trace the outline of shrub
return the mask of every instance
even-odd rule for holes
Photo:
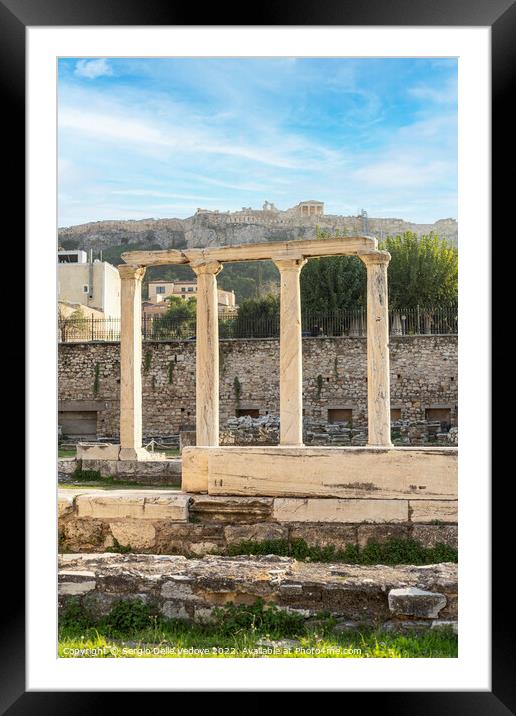
[[[239,605],[229,604],[222,608],[215,609],[213,614],[217,629],[222,635],[230,636],[246,630],[256,634],[266,634],[272,636],[296,636],[304,633],[305,629],[303,616],[299,614],[282,610],[274,605],[266,605],[262,599],[258,599],[251,605]]]

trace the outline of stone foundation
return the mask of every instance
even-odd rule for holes
[[[71,482],[73,473],[77,469],[84,471],[96,471],[104,478],[111,478],[115,481],[132,483],[146,486],[153,485],[181,486],[181,459],[175,458],[168,458],[154,461],[95,459],[77,459],[63,458],[58,460],[58,474],[60,482]]]
[[[98,615],[109,612],[114,602],[123,599],[140,599],[153,606],[166,617],[204,623],[213,619],[213,609],[232,602],[236,604],[253,604],[259,597],[269,604],[299,613],[308,618],[324,612],[357,625],[367,624],[389,628],[414,628],[435,627],[457,620],[457,566],[451,563],[423,566],[360,566],[325,564],[308,564],[285,557],[208,557],[193,559],[177,556],[135,555],[88,555],[66,554],[59,558],[59,607],[63,610],[71,596]]]
[[[59,539],[61,552],[102,552],[114,548],[126,548],[138,553],[191,555],[224,554],[233,544],[248,541],[282,540],[291,543],[302,538],[311,547],[333,547],[344,550],[348,545],[363,547],[372,539],[382,542],[391,538],[413,538],[429,548],[441,543],[457,548],[457,500],[429,500],[403,499],[381,500],[366,498],[359,499],[289,498],[199,495],[170,490],[123,490],[109,491],[76,488],[61,490],[59,494]]]

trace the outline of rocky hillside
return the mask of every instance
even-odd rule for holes
[[[199,213],[187,219],[149,219],[125,221],[98,221],[59,229],[59,245],[66,249],[105,250],[136,248],[169,248],[198,247],[256,242],[315,238],[317,229],[343,235],[359,234],[363,232],[362,218],[358,216],[347,216],[327,215],[315,217],[295,217],[282,212],[275,213],[253,211],[250,216],[241,216],[241,212],[234,213]],[[431,224],[418,224],[398,219],[368,218],[368,233],[381,238],[388,235],[412,231],[420,235],[433,232],[455,244],[457,240],[457,222],[453,219],[443,219]]]

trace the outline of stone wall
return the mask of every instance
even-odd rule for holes
[[[364,547],[371,538],[381,542],[391,538],[413,539],[430,548],[441,542],[457,549],[457,500],[343,499],[317,499],[197,495],[171,490],[126,490],[108,491],[80,488],[60,490],[58,503],[60,552],[105,552],[117,544],[139,553],[192,555],[224,554],[231,545],[245,541],[283,540],[290,543],[303,538],[309,546],[345,548],[349,545]]]
[[[342,625],[344,629],[358,628],[366,624],[409,631],[424,628],[456,627],[458,603],[457,565],[447,563],[422,566],[364,566],[316,564],[306,564],[287,557],[206,557],[202,559],[148,555],[89,555],[69,554],[59,558],[58,592],[60,613],[72,597],[97,616],[108,613],[117,600],[141,600],[166,617],[204,623],[212,621],[214,608],[227,604],[253,604],[258,598],[309,619],[326,612],[345,621]]]
[[[268,415],[256,418],[248,416],[238,417],[228,419],[220,432],[220,446],[268,445],[278,445],[280,437],[280,421],[278,416]],[[452,427],[447,431],[443,431],[440,421],[391,421],[391,438],[394,445],[412,445],[416,446],[427,445],[458,446],[458,427]],[[344,423],[329,424],[328,421],[305,418],[303,422],[303,443],[307,446],[327,445],[332,446],[363,446],[367,444],[368,431],[367,427],[355,428],[352,424]]]
[[[457,423],[457,336],[397,336],[390,339],[391,367],[391,404],[393,409],[401,409],[401,421],[426,421],[426,408],[449,407],[452,425]],[[328,410],[337,408],[352,409],[353,429],[364,429],[367,424],[367,366],[365,337],[303,338],[303,396],[306,421],[327,421]],[[148,437],[174,435],[195,425],[195,341],[175,341],[171,342],[145,342],[143,348],[143,434]],[[95,404],[97,411],[97,435],[105,437],[118,436],[120,374],[119,343],[93,343],[63,344],[59,345],[59,393],[60,409],[80,410],[80,404]],[[223,427],[239,410],[258,409],[260,415],[277,415],[279,411],[279,341],[275,339],[220,340],[220,422]]]

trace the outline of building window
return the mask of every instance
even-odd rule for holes
[[[88,293],[89,291],[89,286],[87,285],[83,285],[83,291],[84,293]]]
[[[186,292],[186,287],[181,287],[181,292]]]
[[[348,408],[333,408],[328,410],[328,415],[327,419],[329,424],[344,423],[351,423],[352,419],[352,409]]]
[[[259,409],[250,408],[248,409],[236,409],[235,413],[236,417],[250,416],[250,417],[254,418],[258,418],[260,414],[259,413]]]
[[[165,286],[157,286],[156,289],[156,294],[164,294],[165,292]]]
[[[391,422],[401,421],[401,408],[391,408]]]
[[[193,292],[194,291],[193,287],[188,287],[187,291],[189,292]]]

